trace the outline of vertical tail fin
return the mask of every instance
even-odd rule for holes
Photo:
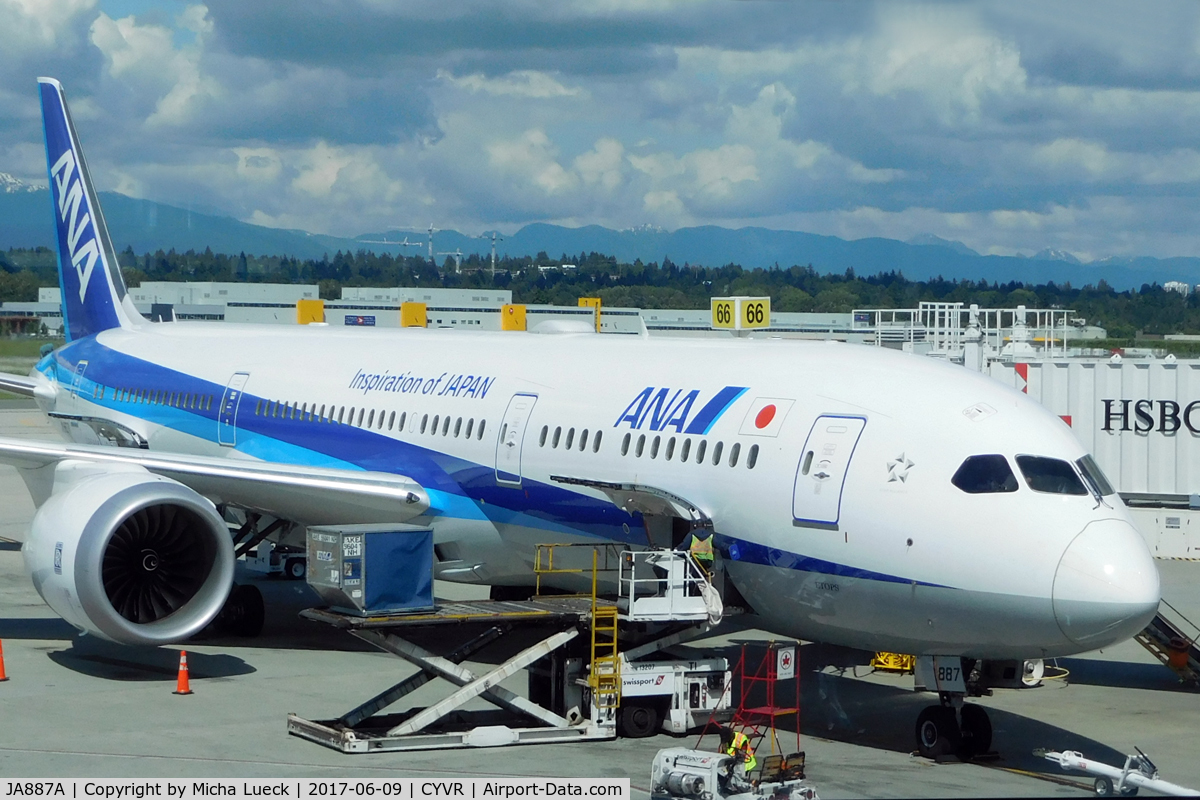
[[[50,78],[38,78],[44,124],[51,194],[53,198],[64,326],[68,340],[75,340],[117,327],[129,328],[142,320],[128,296],[116,256],[59,82]]]

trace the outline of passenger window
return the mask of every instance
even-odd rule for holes
[[[805,455],[801,471],[803,475],[808,475],[810,470],[814,455],[814,451],[809,451]]]
[[[322,421],[326,420],[326,407],[323,403],[318,414],[318,420]]]
[[[656,436],[653,440],[651,447],[651,452],[650,457],[653,459],[657,458],[659,450],[661,436]]]
[[[691,443],[689,438],[685,438],[681,449],[680,458],[681,462],[686,462],[689,458]]]
[[[958,469],[951,480],[952,484],[963,491],[971,494],[1015,492],[1018,488],[1018,483],[1005,457],[997,454],[969,456]]]
[[[731,468],[737,465],[740,453],[740,443],[735,443],[731,448],[729,460],[729,465]]]
[[[575,430],[573,427],[569,429],[566,440],[563,448],[568,450],[572,449],[573,444],[574,440]]]
[[[262,405],[261,401],[257,401],[255,407],[254,416],[260,416],[261,409],[261,405]]]
[[[668,461],[672,460],[674,454],[675,446],[676,442],[675,437],[671,437],[667,443],[665,455],[665,459]]]
[[[340,407],[337,414],[337,424],[343,424],[344,420],[344,415],[345,409],[344,407]]]
[[[559,445],[562,430],[561,427],[556,427],[552,439],[552,447],[557,449]]]
[[[1086,455],[1076,462],[1085,480],[1098,496],[1103,497],[1113,494],[1115,491],[1098,465],[1091,455]]]
[[[697,446],[696,463],[701,465],[704,461],[707,443],[706,440],[700,440]]]
[[[626,433],[623,438],[622,442],[621,451],[621,455],[625,457],[628,453],[631,439],[631,434]]]
[[[406,412],[402,412],[399,423],[397,427],[397,430],[402,432],[404,430],[406,419]]]
[[[602,431],[597,431],[594,438],[593,443],[593,453],[598,453],[600,449],[602,436]]]
[[[448,436],[449,430],[451,419],[448,415],[443,420],[443,424],[441,432],[442,436]]]
[[[752,469],[755,467],[759,450],[759,445],[756,444],[751,446],[747,456],[747,468]]]
[[[482,440],[484,433],[485,425],[486,421],[481,419],[477,435],[477,439]]]
[[[584,429],[580,435],[579,444],[579,448],[580,452],[584,452],[586,450],[589,433],[588,429]]]
[[[357,424],[358,428],[363,426],[363,420],[365,412],[365,409],[359,409],[358,414]]]
[[[389,431],[393,430],[395,421],[396,415],[394,411],[389,413],[387,429],[388,428]]]
[[[644,434],[639,436],[635,449],[635,455],[640,458],[643,454],[645,442],[646,438]]]
[[[463,421],[461,417],[456,419],[454,430],[454,437],[457,438],[460,436]]]
[[[465,439],[470,439],[472,435],[474,421],[473,418],[469,418],[467,423],[467,427],[464,436]]]
[[[424,414],[421,420],[420,427],[420,433],[424,434],[427,428],[428,420],[428,414]]]
[[[435,415],[432,422],[431,431],[433,435],[437,434],[440,421],[440,415]]]
[[[1015,458],[1018,465],[1031,489],[1038,492],[1071,495],[1087,495],[1087,490],[1069,462],[1046,457],[1020,455]]]
[[[720,463],[723,446],[723,442],[718,441],[714,447],[712,462],[712,465],[716,466]]]

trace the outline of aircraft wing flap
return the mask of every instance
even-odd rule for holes
[[[0,462],[27,469],[50,466],[66,460],[139,466],[155,474],[176,480],[218,503],[225,502],[307,524],[400,523],[427,513],[431,502],[427,492],[412,478],[385,473],[308,467],[265,462],[164,453],[131,448],[52,443],[0,438]]]
[[[689,521],[700,527],[711,527],[711,518],[699,505],[669,491],[649,485],[595,480],[565,476],[552,475],[551,480],[563,484],[589,487],[601,491],[611,499],[614,504],[630,513],[675,517]]]

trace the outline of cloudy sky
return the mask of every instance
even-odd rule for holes
[[[510,231],[533,221],[614,227],[720,225],[804,230],[853,238],[931,233],[997,254],[1060,248],[1086,259],[1114,255],[1200,255],[1200,5],[1194,2],[908,3],[660,0],[456,0],[210,0],[205,4],[159,0],[0,0],[0,171],[44,183],[45,168],[35,76],[46,73],[63,81],[93,174],[102,188],[267,225],[343,235],[403,227]]]

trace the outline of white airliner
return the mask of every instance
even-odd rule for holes
[[[230,591],[235,562],[229,529],[213,503],[268,514],[299,525],[412,521],[433,527],[442,579],[500,586],[529,586],[535,544],[557,540],[669,545],[692,524],[711,525],[726,575],[763,627],[778,634],[865,649],[971,659],[1018,660],[1070,655],[1128,639],[1152,620],[1160,598],[1155,563],[1122,502],[1064,423],[1024,395],[958,366],[870,347],[771,340],[691,340],[582,334],[503,334],[425,329],[378,330],[145,322],[129,300],[59,83],[39,78],[57,236],[67,344],[42,359],[29,377],[0,376],[0,388],[32,395],[71,443],[0,440],[0,460],[20,466],[39,508],[22,550],[35,586],[50,607],[81,630],[123,643],[169,643],[197,633],[217,614]],[[961,694],[946,693],[917,726],[926,752],[957,735]],[[977,710],[962,725],[979,727]]]

